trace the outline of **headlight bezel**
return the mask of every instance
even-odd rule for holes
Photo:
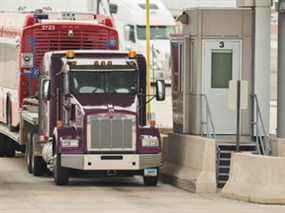
[[[158,137],[157,136],[149,135],[141,135],[141,146],[144,148],[159,148],[160,146],[160,141]]]
[[[80,140],[78,139],[62,138],[60,138],[60,141],[61,147],[65,149],[66,148],[79,148],[80,146]]]

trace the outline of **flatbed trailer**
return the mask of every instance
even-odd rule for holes
[[[16,155],[16,151],[23,152],[25,151],[25,147],[21,145],[20,144],[20,136],[18,132],[14,132],[10,131],[8,127],[6,125],[2,124],[0,124],[0,157],[13,157]]]
[[[11,131],[8,127],[7,125],[3,124],[0,123],[0,156],[4,156],[11,157],[15,156],[16,152],[16,151],[24,153],[26,148],[24,144],[22,143],[21,139],[22,139],[21,135],[21,131]],[[34,128],[38,128],[38,113],[29,111],[28,110],[24,110],[20,113],[21,121],[22,122],[24,122]]]
[[[0,135],[1,133],[4,137],[4,135],[8,138],[12,140],[16,143],[19,143],[20,139],[19,134],[18,132],[14,132],[10,131],[8,127],[6,125],[2,124],[0,124]]]

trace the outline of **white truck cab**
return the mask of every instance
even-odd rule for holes
[[[111,11],[114,21],[120,36],[120,49],[126,51],[134,49],[139,53],[146,55],[146,4],[145,0],[110,0],[110,5]],[[169,10],[165,6],[161,0],[150,0],[151,22],[151,52],[152,58],[151,65],[151,70],[152,82],[158,79],[162,80],[166,80],[166,83],[171,83],[170,62],[170,46],[169,35],[174,31],[175,21]]]

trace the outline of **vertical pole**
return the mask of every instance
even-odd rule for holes
[[[151,46],[152,52],[152,70],[151,68],[152,75],[152,79],[151,77],[153,83],[155,80],[155,69],[154,71],[155,63],[155,54],[156,56],[155,52],[154,45]],[[153,88],[152,90],[153,94],[155,92],[155,88]]]
[[[256,119],[255,114],[256,108],[255,99],[254,94],[255,96],[255,80],[253,79],[256,79],[255,76],[256,75],[255,70],[255,46],[256,28],[256,18],[255,7],[252,7],[252,27],[251,25],[252,35],[251,43],[252,49],[252,76],[252,84],[251,89],[252,93],[251,106],[251,136],[254,137],[255,133],[255,125]]]
[[[151,38],[150,25],[150,0],[146,0],[146,51],[147,69],[147,76],[146,81],[147,87],[146,92],[147,96],[151,95],[151,85],[150,78],[151,68],[150,64],[151,60],[151,46],[150,42]],[[151,103],[148,103],[147,106],[147,117],[148,121],[151,120]]]
[[[241,112],[240,108],[241,94],[240,95],[241,89],[240,91],[241,87],[241,82],[239,79],[237,82],[237,126],[236,143],[236,151],[239,152],[240,150],[240,110]]]
[[[94,12],[94,0],[88,0],[87,3],[87,8],[88,6],[87,11],[90,12]]]
[[[277,137],[280,138],[285,138],[285,1],[283,0],[279,0],[279,5],[278,26],[278,99],[277,97],[278,102],[277,111],[278,109],[277,124]]]

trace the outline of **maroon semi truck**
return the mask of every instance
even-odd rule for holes
[[[65,51],[46,53],[43,62],[43,67],[40,74],[39,93],[36,97],[31,97],[24,100],[20,129],[21,140],[25,140],[27,147],[27,170],[37,176],[43,175],[47,167],[53,172],[56,185],[67,185],[74,172],[98,174],[107,176],[124,175],[143,175],[145,185],[156,185],[161,163],[160,131],[153,126],[146,126],[146,103],[155,98],[159,101],[165,100],[165,87],[163,81],[157,81],[156,86],[156,94],[152,96],[146,96],[146,67],[145,58],[141,55],[137,55],[133,52],[128,53],[115,51]]]

